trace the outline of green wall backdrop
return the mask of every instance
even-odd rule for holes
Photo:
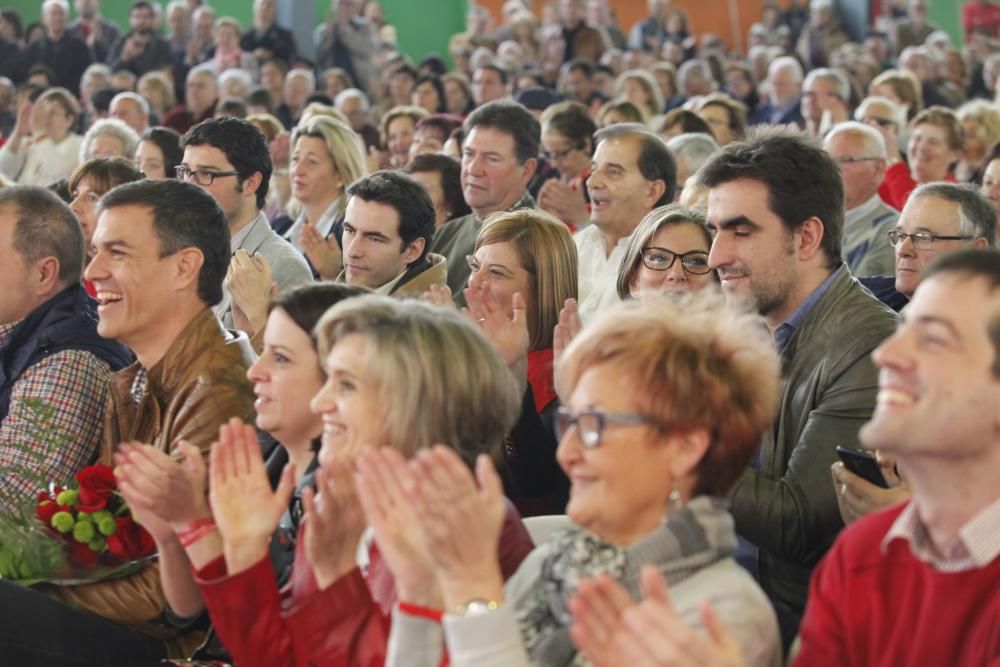
[[[397,27],[400,48],[417,61],[432,51],[446,57],[448,39],[452,34],[464,30],[464,20],[467,0],[381,0],[388,22]],[[219,16],[231,16],[248,26],[252,18],[252,0],[212,0],[208,3],[216,10]],[[42,0],[0,0],[0,6],[18,10],[27,23],[39,19]],[[104,0],[102,14],[116,21],[125,28],[128,24],[128,11],[132,0]],[[331,4],[329,0],[316,0],[314,4],[317,24],[325,19]],[[73,0],[69,0],[72,11]]]
[[[448,38],[453,34],[463,30],[467,0],[381,0],[388,21],[397,27],[400,48],[417,61],[432,51],[446,56]],[[960,0],[929,0],[929,19],[948,32],[958,43],[962,34],[960,23]],[[215,8],[220,16],[233,16],[248,26],[252,13],[252,0],[211,0],[210,4]],[[17,9],[28,22],[38,20],[41,0],[2,0],[2,6]],[[126,26],[130,0],[104,0],[103,14]],[[330,6],[329,0],[315,0],[315,14],[317,22],[323,21]],[[847,4],[868,6],[867,0],[843,0]],[[637,2],[641,0],[616,0],[620,2]],[[722,0],[708,0],[716,3]],[[289,2],[302,0],[284,0]]]

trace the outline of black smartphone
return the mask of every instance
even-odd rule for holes
[[[871,483],[883,488],[889,487],[882,473],[875,456],[869,452],[837,445],[836,450],[838,456],[849,471]]]

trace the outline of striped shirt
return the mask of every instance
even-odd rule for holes
[[[111,370],[108,364],[91,353],[78,350],[66,350],[48,356],[25,370],[12,387],[8,416],[0,423],[0,508],[32,498],[51,482],[61,484],[69,480],[79,470],[94,461],[101,443],[106,396]],[[25,405],[32,399],[56,409],[47,427],[55,434],[64,436],[65,442],[61,443],[41,441],[37,432],[37,419]],[[17,323],[0,326],[0,348]]]
[[[946,553],[941,554],[931,541],[926,528],[918,514],[914,503],[910,502],[893,524],[882,541],[881,548],[884,554],[892,540],[902,539],[908,542],[914,556],[942,572],[959,572],[986,567],[1000,555],[1000,500],[996,500],[977,514],[959,529],[958,538]]]

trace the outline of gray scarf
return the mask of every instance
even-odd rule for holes
[[[737,545],[732,518],[723,499],[700,496],[693,499],[682,509],[666,518],[661,526],[634,544],[624,547],[612,544],[575,526],[555,534],[550,540],[550,552],[543,562],[538,580],[527,594],[518,600],[516,612],[523,640],[534,665],[583,667],[590,664],[576,650],[570,639],[568,629],[572,621],[568,605],[581,581],[604,573],[621,583],[635,600],[640,600],[639,574],[643,565],[654,564],[659,567],[669,585],[673,586],[706,567],[735,553]]]

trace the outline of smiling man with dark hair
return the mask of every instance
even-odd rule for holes
[[[758,459],[736,484],[731,493],[731,509],[738,533],[757,549],[746,549],[745,562],[754,570],[776,609],[786,648],[795,635],[805,604],[810,573],[843,526],[829,473],[837,445],[853,446],[858,442],[857,432],[875,406],[876,372],[869,353],[895,329],[895,314],[859,285],[841,259],[845,195],[838,166],[817,142],[787,128],[753,129],[747,139],[727,145],[697,172],[697,179],[708,188],[708,224],[716,232],[708,262],[718,273],[726,299],[752,307],[764,317],[782,358],[783,390],[776,425],[765,434]]]
[[[104,432],[98,462],[111,465],[122,443],[144,442],[168,455],[177,455],[193,445],[206,455],[222,424],[234,416],[246,421],[253,419],[253,390],[245,374],[255,357],[246,338],[226,332],[210,309],[222,298],[222,283],[230,257],[228,223],[217,203],[197,186],[170,179],[127,183],[114,188],[101,199],[93,243],[96,252],[85,273],[96,289],[98,305],[97,333],[131,347],[137,361],[112,375],[104,418]],[[33,590],[0,580],[0,623],[5,629],[0,652],[15,665],[142,664],[187,653],[202,636],[190,627],[197,615],[201,600],[188,594],[194,587],[187,559],[175,533],[155,538],[159,560],[144,562],[138,571],[125,577],[77,586],[52,585]],[[161,585],[160,566],[173,572],[171,587]]]

